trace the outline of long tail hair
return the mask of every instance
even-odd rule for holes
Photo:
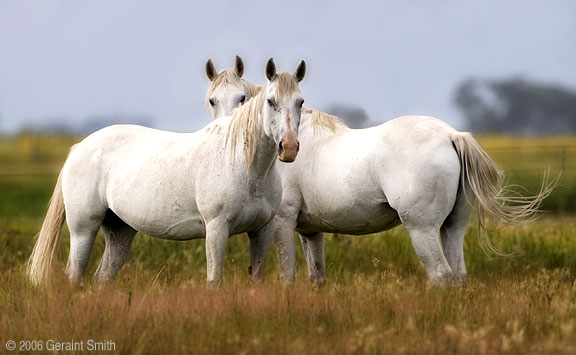
[[[490,241],[486,232],[488,228],[485,220],[490,220],[498,224],[516,224],[534,219],[542,201],[549,195],[557,184],[557,179],[548,183],[548,173],[545,174],[540,191],[534,196],[522,196],[512,190],[510,186],[502,186],[502,174],[492,160],[473,137],[468,132],[457,132],[452,134],[452,141],[460,160],[461,170],[461,185],[467,198],[471,201],[466,190],[468,188],[473,192],[478,219],[478,227],[481,248],[488,254],[505,255],[496,248]]]
[[[66,217],[61,184],[62,172],[60,172],[53,194],[49,203],[48,210],[31,255],[28,262],[27,271],[28,276],[33,284],[38,285],[46,284],[49,280],[56,251],[63,225]]]

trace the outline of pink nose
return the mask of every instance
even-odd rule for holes
[[[299,149],[300,144],[295,135],[290,132],[283,138],[279,145],[279,152],[278,156],[280,161],[288,163],[290,162],[294,162],[297,156]]]

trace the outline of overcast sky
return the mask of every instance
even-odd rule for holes
[[[153,117],[152,126],[168,130],[191,131],[202,127],[211,120],[202,103],[208,83],[204,73],[204,62],[211,57],[217,68],[231,67],[235,53],[244,59],[247,79],[257,83],[264,83],[264,64],[269,57],[274,57],[279,70],[293,71],[301,58],[308,62],[308,73],[301,86],[307,106],[321,109],[339,103],[363,107],[373,122],[381,122],[405,114],[434,115],[462,129],[463,124],[452,102],[453,89],[466,77],[497,78],[520,76],[543,82],[556,82],[576,89],[576,2],[567,0],[530,1],[524,0],[494,0],[472,1],[452,0],[342,1],[306,0],[264,1],[86,0],[0,0],[0,133],[17,132],[22,126],[39,126],[54,118],[78,122],[102,115],[139,115]]]

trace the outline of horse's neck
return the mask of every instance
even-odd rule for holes
[[[249,172],[249,180],[253,180],[266,178],[276,161],[277,157],[277,151],[276,144],[273,138],[266,135],[262,129],[258,139],[258,143],[255,150],[254,155]]]

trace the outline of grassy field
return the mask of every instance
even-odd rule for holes
[[[0,353],[5,352],[5,343],[13,339],[18,347],[39,345],[20,341],[40,341],[44,349],[28,353],[47,353],[50,342],[84,342],[84,350],[88,350],[88,340],[113,342],[117,353],[235,353],[258,354],[392,353],[461,354],[576,353],[576,170],[575,138],[525,139],[506,137],[481,137],[480,142],[508,174],[509,182],[521,184],[534,191],[539,187],[544,169],[550,167],[551,176],[561,175],[558,188],[544,206],[548,211],[535,223],[498,229],[490,233],[496,247],[515,255],[504,258],[491,258],[483,254],[477,242],[477,231],[472,223],[467,233],[465,251],[469,279],[461,287],[431,288],[404,228],[367,236],[328,235],[326,239],[327,285],[319,290],[311,287],[306,280],[305,265],[299,250],[297,282],[290,288],[280,286],[274,252],[270,254],[267,282],[251,286],[248,275],[248,241],[244,235],[231,238],[225,262],[224,286],[218,291],[205,290],[205,241],[175,242],[157,240],[141,235],[136,237],[130,258],[114,287],[99,288],[88,282],[82,290],[68,287],[62,271],[68,252],[68,235],[65,230],[60,247],[60,262],[54,284],[47,290],[33,288],[26,281],[24,269],[60,167],[74,138],[24,136],[0,139]],[[103,239],[100,235],[94,250],[89,273],[91,278],[104,248]]]

